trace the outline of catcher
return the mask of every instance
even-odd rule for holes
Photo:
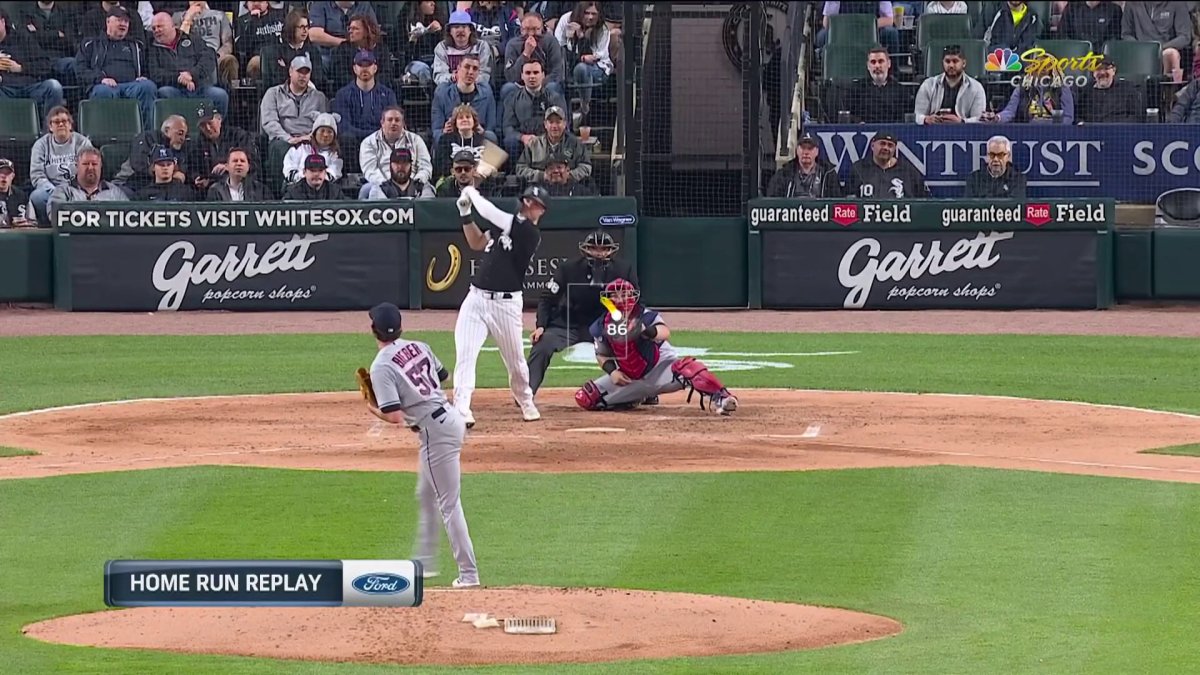
[[[369,371],[360,367],[356,373],[360,389],[371,413],[385,422],[405,425],[420,435],[420,445],[416,494],[419,504],[418,539],[414,559],[421,562],[425,577],[436,576],[437,548],[440,534],[439,522],[444,525],[459,573],[452,585],[456,588],[478,587],[480,583],[474,551],[460,497],[461,487],[460,455],[466,433],[465,419],[448,403],[440,384],[450,375],[426,343],[401,339],[401,314],[396,304],[384,303],[370,309],[371,327],[379,350]]]
[[[640,305],[640,291],[626,279],[616,279],[605,286],[602,295],[619,314],[616,318],[611,310],[591,325],[590,332],[595,342],[596,357],[606,375],[586,383],[575,394],[576,404],[587,410],[609,410],[630,408],[650,397],[687,389],[689,402],[693,393],[699,392],[701,409],[709,402],[707,409],[721,415],[729,415],[737,409],[738,401],[701,362],[690,356],[680,358],[668,341],[671,331],[659,313]]]

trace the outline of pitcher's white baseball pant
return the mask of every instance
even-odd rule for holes
[[[529,373],[522,343],[522,323],[523,297],[521,292],[508,293],[509,298],[502,298],[507,294],[481,290],[471,286],[458,314],[455,329],[456,353],[453,404],[460,413],[468,415],[471,409],[471,400],[476,382],[476,366],[480,350],[489,335],[495,340],[508,374],[510,388],[520,405],[532,404],[533,395],[529,382]]]

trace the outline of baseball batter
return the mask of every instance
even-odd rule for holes
[[[540,420],[540,414],[534,403],[522,341],[523,291],[527,269],[542,240],[537,224],[546,212],[549,196],[544,187],[529,187],[521,196],[519,212],[515,216],[496,207],[472,186],[463,189],[457,202],[467,243],[474,250],[483,252],[479,271],[471,285],[458,313],[455,329],[456,359],[454,374],[454,404],[470,429],[475,423],[471,403],[476,380],[476,365],[479,352],[489,334],[495,340],[508,374],[510,387],[526,421]],[[472,214],[472,207],[485,222],[486,231],[477,225]]]
[[[590,332],[595,342],[596,357],[606,375],[586,383],[574,394],[578,405],[587,410],[606,410],[628,408],[653,396],[689,389],[689,402],[693,393],[700,392],[700,407],[705,408],[705,398],[709,399],[708,410],[723,415],[729,415],[737,409],[738,401],[700,361],[690,356],[680,358],[669,342],[671,331],[660,314],[640,305],[640,292],[629,280],[617,279],[604,286],[603,297],[608,300],[611,311],[591,324]]]
[[[400,311],[395,304],[383,303],[370,310],[371,327],[379,349],[370,369],[371,388],[379,406],[367,405],[376,417],[393,424],[404,424],[420,435],[419,463],[416,494],[419,504],[418,530],[415,559],[421,562],[428,576],[436,576],[437,550],[439,538],[439,521],[444,526],[458,569],[458,576],[451,584],[457,588],[479,587],[480,583],[473,546],[460,497],[461,474],[460,455],[466,433],[465,422],[456,410],[449,405],[440,384],[449,376],[441,362],[426,343],[401,339],[402,328]]]

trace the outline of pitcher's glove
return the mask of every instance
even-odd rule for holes
[[[369,372],[365,368],[359,367],[356,372],[356,378],[360,392],[365,400],[373,407],[377,408],[378,406],[373,389]]]

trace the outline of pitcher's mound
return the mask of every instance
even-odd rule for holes
[[[23,632],[40,640],[86,646],[153,649],[291,659],[453,665],[590,662],[753,653],[805,649],[877,639],[901,632],[901,624],[891,619],[847,610],[715,596],[613,589],[508,587],[470,590],[427,589],[423,604],[416,608],[143,608],[75,615],[31,624]],[[502,628],[478,628],[462,621],[465,613],[485,613],[498,618],[548,616],[556,619],[557,633],[550,635],[507,635]]]

